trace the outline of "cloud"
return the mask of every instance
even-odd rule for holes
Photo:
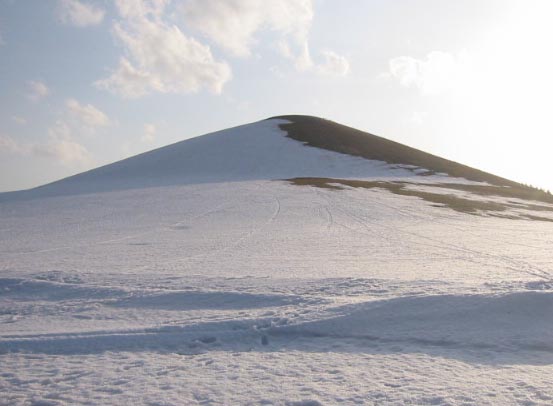
[[[148,89],[150,86],[149,82],[153,80],[150,73],[136,69],[132,65],[126,58],[122,57],[119,62],[118,68],[107,78],[95,82],[96,87],[104,89],[127,98],[138,98],[148,93]]]
[[[33,151],[35,154],[53,158],[66,166],[84,168],[88,168],[94,165],[94,161],[86,148],[72,139],[61,139],[51,138],[47,144],[43,145],[35,145]]]
[[[350,64],[347,58],[343,56],[339,55],[332,51],[324,51],[321,53],[325,61],[318,66],[318,71],[323,74],[326,74],[340,76],[346,76],[349,72],[350,68]]]
[[[238,57],[247,57],[251,55],[253,49],[259,42],[255,35],[262,31],[269,31],[275,33],[278,37],[276,48],[281,55],[293,62],[296,69],[300,71],[306,71],[315,70],[323,74],[331,74],[346,75],[349,69],[349,63],[346,58],[331,51],[326,51],[322,53],[324,61],[320,66],[314,63],[310,54],[309,43],[308,39],[314,14],[312,0],[290,0],[270,1],[248,0],[188,0],[180,9],[187,26],[202,34],[214,43],[232,55]]]
[[[116,0],[115,2],[121,17],[126,18],[141,18],[145,16],[150,16],[157,19],[162,17],[168,4],[172,1],[170,0]]]
[[[83,27],[100,24],[103,20],[105,14],[104,10],[92,4],[87,4],[77,0],[59,0],[59,18],[63,23],[81,27]]]
[[[154,142],[155,140],[155,136],[157,131],[156,127],[152,124],[146,124],[144,127],[144,133],[141,138],[141,142],[150,144]]]
[[[429,53],[424,60],[417,59],[409,56],[403,56],[391,59],[389,62],[389,71],[388,76],[395,78],[402,85],[406,87],[416,87],[424,94],[437,94],[448,90],[458,85],[458,82],[466,77],[469,65],[469,58],[467,52],[462,52],[457,55],[445,52],[434,51]]]
[[[413,111],[409,116],[409,122],[417,126],[424,124],[428,116],[428,112],[420,111]]]
[[[252,48],[256,43],[255,33],[262,29],[267,29],[279,33],[285,41],[293,41],[301,46],[306,42],[313,17],[312,0],[291,0],[269,1],[247,0],[228,0],[224,2],[217,0],[188,0],[181,9],[187,24],[206,36],[218,45],[237,56],[249,56]]]
[[[0,135],[0,153],[8,153],[25,154],[26,150],[25,146],[20,144],[9,136],[5,135]]]
[[[94,161],[87,149],[72,138],[70,128],[64,121],[58,121],[48,131],[49,141],[45,144],[35,144],[30,147],[33,154],[52,158],[66,166],[86,168],[92,166]]]
[[[29,91],[28,90],[27,96],[31,101],[36,102],[44,98],[49,95],[50,91],[48,87],[44,83],[40,81],[28,81],[27,83]]]
[[[104,127],[109,125],[110,121],[107,115],[92,105],[90,104],[82,105],[74,99],[68,99],[66,102],[66,106],[70,114],[82,124],[92,129],[99,127]]]
[[[13,117],[12,115],[12,120],[21,125],[25,125],[27,122],[28,121],[24,118],[19,116],[14,115]]]
[[[163,17],[167,1],[163,0],[118,0],[117,4],[121,20],[115,23],[113,29],[114,36],[122,45],[126,54],[120,58],[119,65],[107,78],[95,82],[96,86],[126,98],[136,98],[152,92],[169,93],[195,93],[205,88],[215,93],[221,93],[223,86],[231,77],[231,70],[227,63],[215,60],[209,47],[190,37],[185,36],[177,26],[166,23]]]
[[[72,138],[69,126],[64,121],[58,121],[55,125],[48,130],[48,139],[46,143],[27,143],[19,142],[8,136],[0,135],[0,153],[6,153],[26,156],[27,155],[39,156],[53,159],[68,167],[89,168],[95,163],[87,149]]]
[[[311,70],[314,66],[314,64],[310,54],[309,46],[307,41],[292,43],[283,40],[278,43],[278,48],[282,56],[294,62],[294,67],[299,71],[306,71]]]

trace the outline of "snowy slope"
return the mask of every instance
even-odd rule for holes
[[[294,405],[433,405],[550,405],[553,401],[553,224],[549,203],[483,194],[480,183],[440,175],[420,176],[414,171],[391,164],[302,145],[279,128],[280,120],[269,120],[193,139],[24,193],[8,194],[0,204],[0,405],[138,404],[151,405],[211,404]],[[453,196],[473,202],[477,210],[459,209]],[[384,183],[374,187],[372,182],[409,182],[399,191]],[[329,178],[301,183],[281,180],[300,177]],[[448,196],[440,205],[435,194]]]
[[[279,125],[289,121],[275,119],[253,123],[186,140],[133,157],[19,194],[25,196],[45,196],[73,194],[179,184],[189,184],[269,179],[283,179],[301,176],[334,177],[411,176],[410,172],[399,169],[394,169],[380,161],[373,161],[315,148],[306,148],[301,143],[285,137],[285,133],[279,129]]]

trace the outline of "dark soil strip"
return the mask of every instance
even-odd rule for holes
[[[513,207],[520,208],[531,209],[532,204],[527,207],[519,204],[515,205],[508,203],[474,200],[463,198],[449,194],[442,194],[408,189],[410,182],[396,182],[372,181],[325,178],[306,178],[301,178],[285,179],[290,183],[301,186],[311,186],[336,190],[343,189],[343,186],[372,189],[373,188],[378,188],[386,190],[398,195],[417,197],[429,202],[434,206],[439,207],[446,207],[459,212],[476,215],[486,212],[498,217],[517,219],[521,218],[540,221],[553,221],[548,218],[530,215],[521,215],[521,217],[515,217],[508,215],[499,213]],[[450,189],[451,184],[433,184],[428,186]],[[493,190],[490,190],[489,196],[494,195]],[[499,187],[490,186],[490,188],[498,189]],[[539,206],[543,210],[547,206]],[[548,210],[553,212],[553,208],[548,208]]]
[[[431,185],[434,186],[464,191],[483,196],[497,196],[509,198],[516,198],[529,201],[541,201],[553,204],[553,196],[536,189],[527,187],[522,188],[517,187],[486,185],[455,184],[451,183],[443,183],[441,184]],[[509,206],[523,208],[538,211],[553,211],[552,207],[531,203],[510,202]]]
[[[272,119],[288,119],[291,123],[281,124],[280,128],[287,132],[287,136],[310,146],[373,160],[385,161],[390,164],[412,165],[427,169],[426,175],[442,172],[454,177],[460,177],[479,182],[485,182],[498,186],[502,186],[510,188],[509,196],[525,199],[529,199],[553,203],[553,195],[531,187],[466,166],[378,136],[374,135],[324,119],[310,116],[294,115],[272,117]]]

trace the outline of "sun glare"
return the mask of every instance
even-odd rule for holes
[[[491,158],[499,162],[504,161],[502,166],[510,168],[510,173],[504,174],[520,180],[538,185],[552,185],[549,177],[544,171],[536,170],[539,164],[548,160],[549,151],[553,148],[551,138],[553,127],[550,117],[550,100],[553,89],[553,55],[550,51],[550,40],[553,36],[553,26],[550,22],[550,17],[553,13],[553,2],[538,1],[540,2],[519,2],[491,27],[488,33],[479,44],[475,44],[476,54],[471,55],[472,62],[461,81],[456,96],[462,98],[465,108],[470,109],[473,117],[470,127],[486,135],[481,142],[490,144],[487,149],[502,152]],[[512,162],[512,157],[516,157],[516,162]]]

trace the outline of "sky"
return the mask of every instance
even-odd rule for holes
[[[553,2],[544,0],[205,0],[0,0],[0,192],[33,187],[187,138],[282,114],[309,114],[337,121],[513,180],[553,190],[553,124],[551,111],[553,88],[553,54],[551,50]]]

